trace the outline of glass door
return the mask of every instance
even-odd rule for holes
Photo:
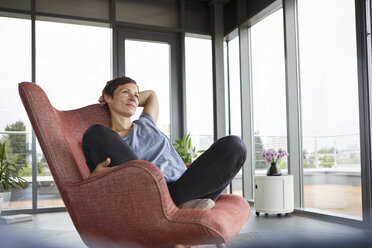
[[[177,52],[178,42],[176,35],[156,33],[156,34],[125,29],[118,31],[119,42],[118,43],[118,75],[125,75],[135,80],[139,87],[140,91],[147,90],[152,90],[156,92],[159,100],[159,117],[157,125],[160,130],[164,133],[172,140],[181,136],[183,128],[182,121],[182,96],[181,90],[182,88],[182,83],[179,79],[177,70],[178,58]],[[142,112],[142,108],[139,108],[133,120],[137,119]]]

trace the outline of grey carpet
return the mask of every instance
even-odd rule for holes
[[[226,243],[226,247],[229,248],[239,247],[243,247],[248,244],[252,241],[255,241],[264,239],[264,237],[259,235],[257,232],[251,232],[247,233],[240,233],[235,236],[230,242]],[[193,248],[216,248],[216,246],[211,244],[212,245],[203,245],[193,246]]]

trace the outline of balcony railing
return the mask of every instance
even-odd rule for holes
[[[303,137],[303,149],[304,185],[307,187],[328,184],[343,186],[353,185],[359,187],[360,185],[360,161],[359,134],[350,134],[346,135],[326,136],[307,136]],[[4,206],[8,209],[21,208],[30,208],[32,204],[32,172],[31,168],[32,154],[31,150],[32,144],[31,133],[24,131],[2,131],[0,134],[0,139],[7,144],[7,148],[11,149],[7,154],[7,159],[15,159],[18,157],[26,158],[28,166],[23,173],[23,177],[30,183],[26,190],[17,189],[12,191],[13,193],[11,201]],[[38,207],[64,206],[45,161],[41,152],[37,152],[37,169],[38,173],[37,180]],[[262,157],[262,150],[270,148],[276,149],[281,148],[286,149],[287,145],[287,136],[264,136],[254,135],[256,174],[265,174],[268,165]],[[213,142],[213,135],[192,135],[192,143],[197,150],[204,149],[208,149]],[[242,188],[241,172],[239,172],[233,183],[233,191],[240,192]],[[286,160],[284,160],[285,164],[283,172],[287,173],[286,164]],[[310,199],[315,197],[315,195],[311,197],[306,195],[306,199]]]
[[[355,172],[360,172],[360,157],[359,134],[347,134],[343,135],[323,136],[303,136],[303,169],[326,169],[341,170]],[[281,148],[286,149],[287,145],[287,136],[261,136],[255,135],[255,156],[256,168],[259,168],[258,164],[266,162],[262,157],[262,150],[272,148],[276,149]]]
[[[303,136],[303,165],[304,169],[330,168],[354,171],[360,171],[360,157],[359,134],[345,134],[347,135],[324,136]],[[7,152],[8,159],[14,159],[18,157],[23,157],[30,165],[32,160],[31,157],[32,153],[31,150],[32,144],[31,133],[24,131],[0,131],[0,139],[7,144],[7,148],[12,150]],[[256,165],[260,163],[266,163],[262,156],[262,150],[272,148],[276,149],[281,148],[286,149],[287,145],[287,136],[264,136],[254,135],[255,155],[255,159]],[[194,146],[198,149],[207,149],[213,142],[213,135],[192,135],[192,141]],[[44,172],[49,176],[46,164],[42,159],[43,155],[40,152],[36,154],[38,163],[44,163],[45,167]]]

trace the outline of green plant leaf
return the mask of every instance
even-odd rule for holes
[[[24,160],[18,160],[17,163],[13,163],[8,161],[4,159],[5,155],[5,143],[0,143],[0,179],[2,187],[5,191],[9,191],[10,187],[13,188],[19,187],[24,189],[27,185],[27,181],[19,175],[19,172],[23,170],[24,167],[27,167],[27,162]]]
[[[0,143],[0,150],[1,148],[0,152],[0,156],[1,166],[3,163],[5,151],[5,142],[4,144]]]
[[[200,150],[196,151],[196,148],[192,146],[191,132],[187,134],[183,134],[182,139],[176,138],[175,141],[176,143],[172,145],[174,146],[176,151],[179,155],[185,164],[186,163],[192,163],[194,159],[198,157],[198,154],[205,152],[205,150]]]

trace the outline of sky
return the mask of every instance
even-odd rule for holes
[[[53,106],[61,110],[73,109],[97,102],[100,92],[106,83],[111,77],[110,60],[110,51],[111,31],[107,28],[76,25],[37,21],[36,26],[36,81],[48,95]],[[7,124],[20,120],[24,121],[27,125],[27,130],[30,130],[30,125],[18,94],[18,83],[25,81],[31,81],[31,37],[30,28],[32,23],[28,20],[0,17],[0,63],[0,89],[2,97],[0,99],[0,130],[4,130]]]
[[[30,49],[31,39],[30,21],[18,19],[13,19],[0,17],[0,90],[1,94],[0,103],[0,131],[3,131],[6,125],[10,122],[14,122],[20,119],[23,120],[27,120],[26,114],[18,94],[18,83],[24,81],[31,81],[31,53]],[[11,25],[7,24],[11,21]]]
[[[313,1],[303,0],[298,3],[299,15],[300,85],[303,136],[318,136],[350,134],[359,134],[358,87],[355,30],[354,0],[329,0],[325,1],[321,0]],[[251,33],[252,41],[252,68],[254,119],[254,130],[262,135],[286,135],[285,76],[285,65],[283,27],[283,15],[281,9],[252,27]],[[332,8],[332,12],[325,11]]]

